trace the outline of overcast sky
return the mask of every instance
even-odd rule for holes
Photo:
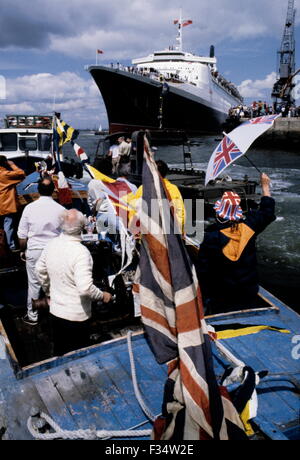
[[[99,56],[99,62],[106,64],[117,61],[126,65],[130,64],[132,58],[141,57],[155,50],[163,49],[175,43],[176,29],[172,21],[178,17],[181,4],[184,18],[193,20],[193,24],[184,29],[184,50],[197,54],[208,55],[210,45],[215,44],[219,71],[240,87],[243,97],[268,99],[276,74],[276,51],[280,46],[286,15],[288,0],[184,0],[94,0],[1,0],[0,31],[0,73],[6,80],[6,99],[2,99],[0,90],[0,119],[7,113],[50,113],[54,108],[62,113],[64,119],[79,128],[98,128],[100,121],[104,128],[107,124],[105,107],[99,92],[84,66],[95,63],[95,52],[97,48],[103,50],[104,54]],[[299,37],[300,12],[297,16],[296,41]],[[300,0],[295,0],[296,7],[300,10]]]

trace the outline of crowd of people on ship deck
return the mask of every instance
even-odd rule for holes
[[[227,90],[234,96],[239,99],[242,99],[240,94],[237,88],[231,81],[227,81],[219,72],[213,69],[211,69],[211,73],[212,77],[215,81],[215,82],[223,87]]]
[[[82,213],[75,209],[67,210],[53,199],[54,184],[50,176],[45,175],[38,183],[39,198],[24,208],[18,227],[18,234],[21,258],[25,261],[28,280],[27,312],[23,320],[27,325],[36,326],[40,318],[35,304],[43,295],[49,308],[53,332],[54,354],[61,355],[71,350],[87,346],[89,342],[88,335],[92,301],[110,302],[111,294],[100,290],[94,283],[92,275],[93,260],[89,251],[82,243],[81,234],[88,229],[89,221]],[[199,280],[201,286],[206,313],[216,313],[221,311],[255,307],[258,288],[258,280],[256,268],[256,236],[264,230],[275,218],[275,202],[270,193],[270,179],[263,173],[261,180],[263,196],[258,210],[248,212],[246,218],[240,206],[241,199],[234,191],[226,192],[215,205],[216,217],[216,224],[206,230],[199,252],[196,267]],[[139,210],[143,194],[143,185],[138,188],[129,179],[131,144],[123,137],[119,137],[116,144],[110,147],[108,154],[96,167],[106,176],[110,176],[113,168],[118,181],[126,182],[133,196],[131,203],[132,209]],[[95,216],[95,227],[98,233],[107,232],[115,249],[120,245],[119,233],[120,223],[99,180],[91,179],[88,185],[88,202],[91,214]],[[184,236],[185,216],[184,202],[178,187],[166,179],[168,172],[168,165],[161,160],[156,160],[156,166],[169,195],[180,231]],[[15,185],[24,178],[24,172],[9,162],[8,166],[0,157],[0,190],[2,217],[7,215],[5,192],[5,184],[9,183],[10,201],[15,194]],[[216,290],[216,277],[219,282]],[[9,175],[6,171],[14,173]]]

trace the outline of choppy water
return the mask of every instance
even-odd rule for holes
[[[300,152],[285,152],[281,150],[251,149],[248,154],[257,167],[270,176],[272,183],[272,194],[276,200],[276,210],[277,220],[258,237],[258,259],[261,284],[300,313],[299,291],[300,269]],[[191,145],[192,158],[195,168],[205,170],[210,156],[217,144],[216,137],[207,137],[193,140],[197,145]],[[255,168],[250,165],[246,159],[242,158],[225,172],[236,179],[242,178],[247,174],[250,180],[259,180],[259,175]],[[171,146],[159,146],[155,157],[163,159],[171,165],[183,166],[182,146]],[[79,137],[78,142],[92,158],[96,151],[99,137],[87,132],[82,132]]]

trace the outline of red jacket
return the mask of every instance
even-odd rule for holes
[[[14,165],[11,165],[12,170],[9,170],[4,167],[0,167],[0,215],[5,215],[17,212],[17,199],[16,188],[15,186],[19,183],[25,178],[25,174],[23,170]]]

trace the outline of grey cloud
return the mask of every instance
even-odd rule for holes
[[[113,16],[114,10],[111,5],[99,5],[99,1],[95,0],[32,0],[28,1],[20,0],[16,0],[12,2],[8,0],[1,0],[0,29],[0,48],[5,49],[11,47],[41,49],[49,46],[51,39],[51,34],[62,38],[65,37],[75,36],[81,31],[91,27],[102,27],[103,24],[108,23]]]
[[[126,55],[126,48],[147,51],[154,46],[168,46],[175,35],[175,29],[171,23],[179,14],[179,8],[175,8],[173,0],[152,0],[31,0],[26,2],[22,0],[2,0],[0,22],[0,48],[5,49],[11,46],[22,48],[49,48],[68,54],[72,54],[67,44],[64,51],[63,40],[73,39],[72,46],[79,46],[83,36],[87,42],[81,52],[103,45],[93,42],[99,32],[103,32],[102,39],[107,50],[112,52],[112,58],[117,47],[123,51],[120,55]],[[194,25],[186,34],[186,42],[190,49],[198,49],[212,40],[216,43],[228,39],[252,38],[264,36],[277,36],[283,27],[288,1],[276,0],[226,0],[187,0],[184,4],[184,16],[194,20]],[[105,39],[105,34],[119,32],[119,39],[114,42]],[[55,47],[53,43],[58,44],[61,40],[62,45]],[[296,5],[300,6],[300,0],[296,0]]]

